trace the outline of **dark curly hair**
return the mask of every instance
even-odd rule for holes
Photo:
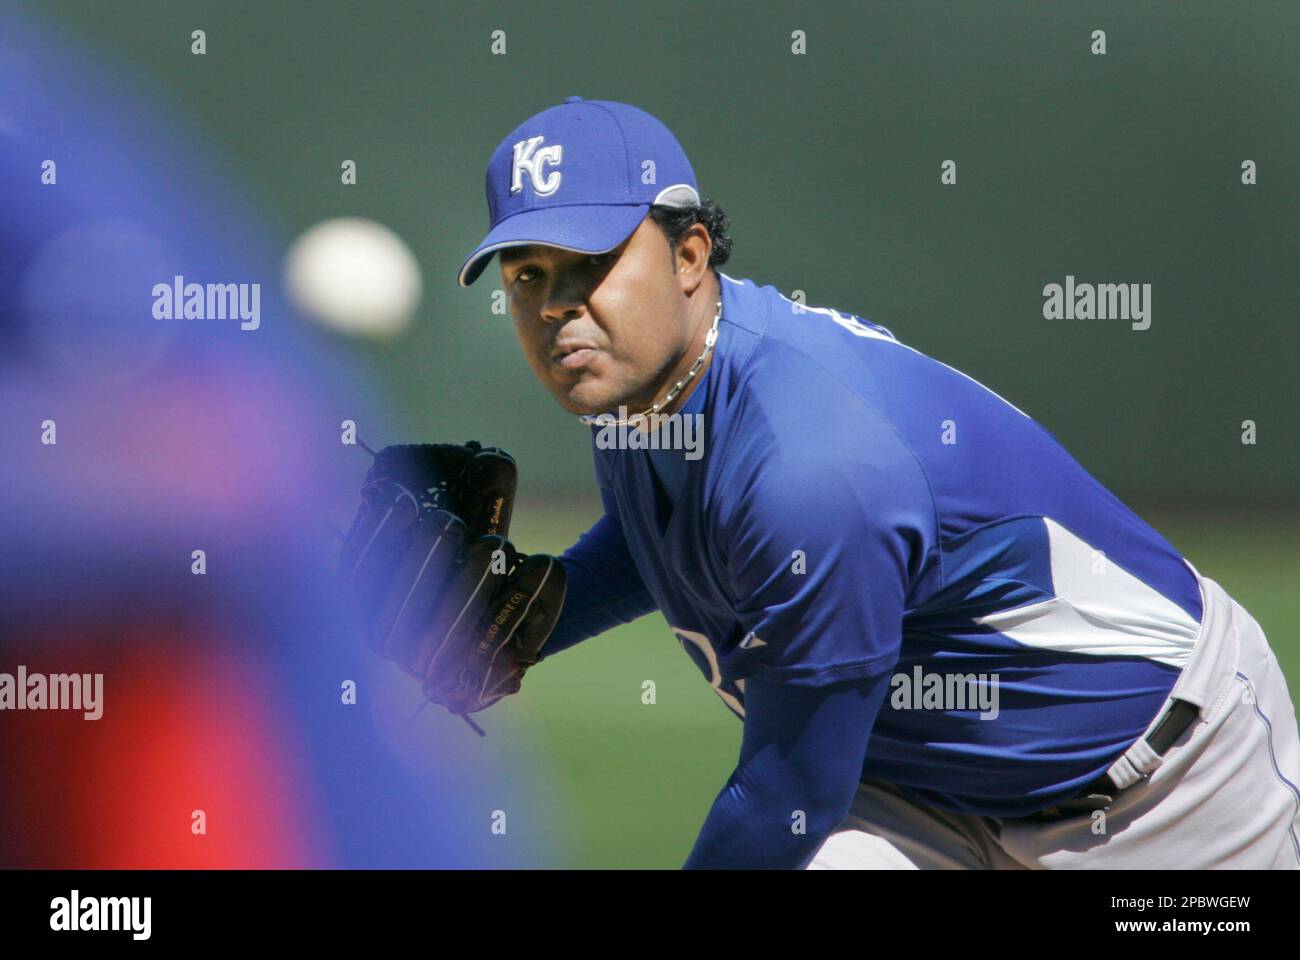
[[[708,266],[715,270],[729,259],[733,243],[728,231],[730,224],[728,217],[714,200],[705,198],[699,206],[675,207],[660,205],[652,205],[649,212],[651,219],[660,227],[668,242],[670,250],[676,251],[677,243],[687,229],[696,223],[703,223],[713,240]]]

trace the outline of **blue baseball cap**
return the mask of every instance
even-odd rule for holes
[[[652,205],[689,206],[700,203],[694,172],[680,144],[662,122],[643,110],[627,104],[573,96],[523,122],[501,141],[491,156],[485,182],[491,229],[458,271],[460,286],[468,287],[476,280],[497,250],[536,243],[588,254],[604,253],[621,245],[641,223]]]

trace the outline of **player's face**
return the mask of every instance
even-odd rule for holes
[[[670,378],[688,345],[687,303],[682,274],[674,271],[674,257],[660,228],[648,216],[621,246],[606,254],[586,255],[547,246],[509,248],[501,252],[501,274],[518,338],[535,375],[566,410],[579,415],[613,411],[625,404],[631,414],[653,405],[671,387]]]

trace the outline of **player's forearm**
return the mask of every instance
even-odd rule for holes
[[[543,659],[585,640],[632,621],[656,609],[624,542],[621,528],[613,516],[606,514],[560,558],[568,576],[568,587],[561,617],[542,651]]]
[[[847,815],[859,783],[869,734],[889,686],[879,675],[817,687],[783,685],[750,678],[746,685],[744,734],[738,766],[715,801],[685,867],[690,868],[802,868]]]
[[[685,865],[685,869],[798,869],[806,865],[847,812],[851,797],[831,798],[815,803],[758,791],[737,771],[717,797]]]
[[[587,563],[565,555],[560,559],[569,575],[568,590],[561,618],[542,652],[543,659],[585,640],[632,621],[656,609],[638,578],[633,582],[598,573]]]

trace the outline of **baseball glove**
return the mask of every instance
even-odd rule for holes
[[[566,573],[556,556],[518,553],[507,537],[518,476],[514,459],[504,451],[472,441],[466,444],[391,445],[378,453],[361,489],[363,502],[341,548],[341,571],[370,646],[420,681],[426,698],[463,717],[481,735],[482,731],[468,716],[519,690],[526,670],[535,663],[560,614],[566,592]]]

